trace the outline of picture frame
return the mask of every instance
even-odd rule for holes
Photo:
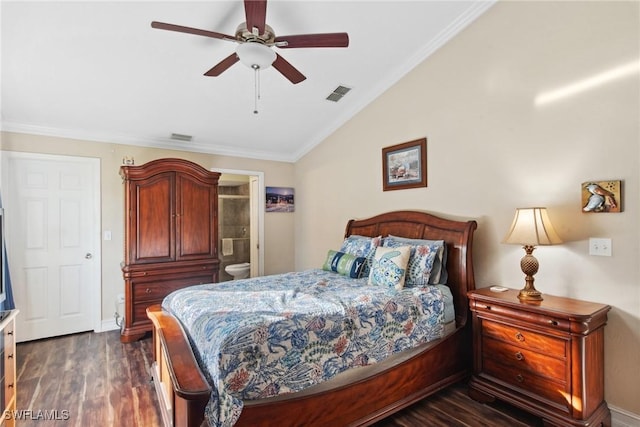
[[[427,138],[419,139],[383,148],[382,153],[383,187],[383,191],[406,189],[412,188],[427,187]]]
[[[581,183],[581,200],[582,212],[587,213],[617,213],[622,212],[622,180],[608,180],[606,181],[589,181]]]
[[[265,190],[265,212],[295,212],[295,192],[294,188],[288,187],[273,187],[267,186]]]

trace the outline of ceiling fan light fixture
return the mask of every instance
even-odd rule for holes
[[[271,66],[276,59],[277,55],[270,47],[259,42],[246,42],[238,45],[236,49],[236,53],[241,62],[250,68],[263,70]]]

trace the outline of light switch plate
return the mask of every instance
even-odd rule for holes
[[[589,254],[596,256],[612,256],[612,242],[610,238],[589,238]]]

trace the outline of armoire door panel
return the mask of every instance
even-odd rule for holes
[[[164,173],[138,183],[132,188],[136,193],[134,198],[137,202],[135,213],[136,217],[130,219],[135,223],[136,239],[134,262],[153,262],[170,261],[175,259],[175,214],[173,206],[174,194],[173,185],[175,173]]]
[[[215,231],[214,222],[217,212],[217,191],[208,184],[204,184],[189,176],[182,175],[177,177],[178,198],[177,203],[178,208],[177,259],[186,259],[216,256],[216,246],[217,237]]]

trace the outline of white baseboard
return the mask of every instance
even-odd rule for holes
[[[119,330],[120,328],[117,323],[115,319],[111,319],[105,320],[103,319],[100,326],[100,330],[96,330],[95,332],[104,332],[114,330]]]
[[[608,405],[612,415],[612,427],[640,427],[640,415],[629,412],[614,406]]]

